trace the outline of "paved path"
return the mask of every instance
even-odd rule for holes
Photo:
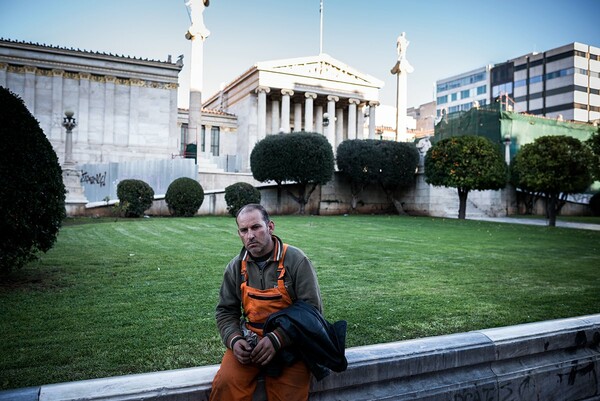
[[[500,217],[474,217],[473,220],[480,220],[485,221],[505,223],[520,224],[535,225],[546,226],[547,224],[546,219],[532,219],[522,218]],[[558,227],[572,228],[581,229],[600,231],[600,224],[580,223],[560,221],[557,220],[556,225]]]

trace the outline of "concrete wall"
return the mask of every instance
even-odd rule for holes
[[[345,372],[332,374],[319,382],[312,381],[310,401],[348,400],[481,401],[583,401],[600,400],[600,314],[593,315],[398,342],[350,348],[345,351],[349,364]],[[170,401],[207,400],[218,365],[73,382],[0,392],[0,401],[56,401],[97,400],[110,401],[141,400]],[[264,401],[264,394],[261,387],[254,401]]]
[[[283,190],[278,202],[276,185],[257,182],[250,173],[199,173],[198,179],[205,191],[205,199],[197,215],[228,215],[224,192],[226,187],[237,182],[246,182],[260,189],[262,198],[261,202],[271,214],[294,214],[298,212],[298,204]],[[423,174],[417,174],[415,187],[402,190],[396,194],[408,214],[441,217],[457,218],[459,205],[458,194],[456,188],[435,187],[426,183]],[[351,203],[352,199],[349,186],[342,176],[336,173],[332,181],[316,189],[312,195],[305,214],[334,215],[352,213]],[[515,191],[510,188],[499,191],[471,191],[468,196],[467,203],[466,218],[487,217],[499,217],[518,213]],[[393,207],[383,192],[377,186],[369,186],[360,194],[356,212],[362,214],[396,213]],[[561,212],[562,215],[582,215],[589,214],[589,208],[586,204],[568,203]],[[103,203],[88,206],[87,214],[95,216],[107,216],[113,211]],[[151,215],[169,215],[168,209],[163,199],[157,199],[152,207],[146,212]],[[543,208],[537,207],[537,214],[543,214]],[[288,189],[295,191],[294,185],[289,185]]]

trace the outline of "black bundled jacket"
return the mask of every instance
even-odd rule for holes
[[[337,372],[346,371],[347,363],[345,355],[346,321],[339,321],[332,324],[325,320],[316,308],[308,303],[300,300],[295,302],[292,306],[272,314],[266,321],[263,329],[265,334],[272,331],[278,327],[282,328],[292,341],[292,345],[281,350],[265,370],[267,375],[277,376],[284,367],[300,359],[305,362],[317,380],[321,380],[330,373],[330,369]]]

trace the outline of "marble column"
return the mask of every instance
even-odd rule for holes
[[[344,136],[344,109],[340,108],[339,107],[336,111],[336,140],[334,148],[333,149],[335,153],[337,149],[337,148],[341,142],[345,139]]]
[[[351,98],[349,99],[348,114],[348,139],[350,140],[357,139],[357,106],[360,102],[360,99]]]
[[[8,65],[9,64],[0,62],[0,86],[7,87],[7,73]]]
[[[79,72],[79,87],[78,89],[79,93],[77,111],[78,109],[78,142],[83,143],[87,143],[89,140],[89,128],[90,90],[90,84],[91,74],[86,72]]]
[[[369,104],[369,139],[376,139],[375,135],[376,121],[376,108],[379,104],[379,102],[377,101],[370,101]]]
[[[316,93],[306,92],[305,95],[305,130],[309,132],[314,132],[313,115],[313,101],[317,97]]]
[[[290,133],[290,96],[294,95],[294,90],[285,89],[281,89],[282,99],[281,122],[282,132],[286,133]]]
[[[266,135],[266,95],[270,92],[270,88],[262,86],[260,86],[255,90],[258,95],[257,115],[257,141],[264,139]]]
[[[357,116],[357,134],[356,138],[359,139],[364,139],[364,121],[365,117],[364,115],[365,111],[365,107],[363,105],[359,105],[358,107]]]
[[[273,134],[278,133],[281,131],[280,118],[280,105],[279,100],[275,99],[272,100],[271,115],[271,120],[272,118],[271,127],[271,133]]]
[[[323,127],[323,106],[318,104],[315,108],[315,115],[316,121],[315,128],[315,132],[322,134],[324,134]]]
[[[327,138],[333,149],[335,149],[336,141],[335,142],[336,126],[336,113],[335,108],[336,104],[339,100],[339,97],[330,95],[326,97],[328,101],[327,107],[328,121],[328,125],[326,128],[326,134]]]
[[[302,105],[300,102],[296,102],[295,104],[294,102],[294,132],[298,132],[302,131],[303,126],[302,123]]]

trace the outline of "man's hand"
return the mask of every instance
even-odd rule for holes
[[[271,340],[266,336],[262,338],[252,352],[250,356],[252,362],[257,364],[263,366],[267,364],[275,357],[276,351]]]
[[[245,339],[241,339],[236,341],[234,345],[232,350],[234,355],[238,361],[242,364],[247,364],[252,362],[251,355],[251,348]]]

